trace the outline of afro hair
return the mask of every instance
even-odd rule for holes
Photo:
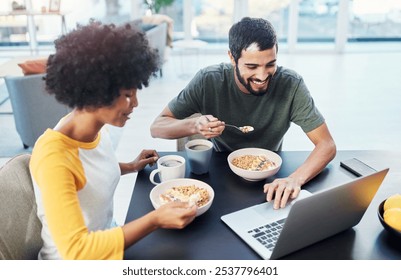
[[[155,75],[160,66],[160,58],[156,50],[150,47],[145,34],[130,25],[116,26],[112,24],[105,25],[98,21],[90,20],[89,25],[77,25],[77,28],[55,41],[55,54],[50,55],[47,63],[46,88],[49,93],[54,95],[58,101],[72,108],[97,107],[109,106],[119,95],[119,89],[141,89],[148,86],[150,77]]]

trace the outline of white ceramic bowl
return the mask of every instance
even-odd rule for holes
[[[267,178],[276,174],[280,170],[282,163],[281,157],[277,154],[269,150],[258,148],[244,148],[231,152],[227,159],[230,167],[233,172],[239,176],[249,181],[259,181]],[[233,159],[240,156],[244,156],[245,155],[252,155],[257,156],[262,155],[271,161],[275,163],[276,167],[273,169],[268,170],[256,171],[246,170],[238,167],[232,164]]]
[[[183,178],[174,179],[163,182],[157,185],[151,190],[150,195],[150,199],[152,204],[155,209],[159,208],[162,204],[160,199],[160,195],[164,193],[169,189],[173,187],[194,185],[199,188],[203,188],[207,190],[209,194],[209,200],[204,206],[198,207],[196,216],[200,216],[208,210],[212,204],[214,197],[214,191],[212,187],[204,182],[195,179]]]

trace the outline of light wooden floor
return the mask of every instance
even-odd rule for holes
[[[344,54],[309,52],[296,54],[278,53],[278,64],[294,69],[303,76],[318,107],[325,117],[330,130],[335,140],[339,150],[364,149],[394,149],[401,150],[401,84],[400,80],[401,50],[401,44],[393,46],[388,50],[384,47],[377,48],[374,44],[361,50],[351,50]],[[139,94],[139,106],[134,112],[131,119],[124,129],[118,130],[121,136],[116,152],[118,157],[122,162],[131,160],[138,154],[141,149],[153,148],[159,151],[175,151],[176,144],[174,140],[153,139],[150,135],[149,126],[165,105],[188,83],[189,79],[198,68],[211,64],[228,61],[226,50],[222,50],[220,54],[207,55],[202,53],[198,55],[187,55],[172,53],[163,70],[163,77],[153,80],[148,88],[142,90]],[[117,191],[115,199],[115,208],[117,222],[123,223],[137,174],[123,176]],[[285,138],[283,149],[288,150],[312,150],[312,145],[303,133],[298,127],[291,127]],[[15,141],[6,141],[7,137],[18,137],[12,122],[12,116],[0,115],[0,131],[11,131],[6,134],[2,133],[0,145],[11,145],[16,145]],[[0,112],[9,110],[10,106],[7,102],[0,107]],[[6,161],[9,157],[1,158],[0,165]]]

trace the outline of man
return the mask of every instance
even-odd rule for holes
[[[232,64],[221,64],[207,67],[199,71],[186,87],[168,105],[155,120],[151,126],[151,136],[161,138],[174,139],[197,134],[201,134],[213,142],[217,151],[230,151],[246,147],[258,147],[276,151],[281,150],[284,135],[292,122],[300,126],[315,146],[312,152],[303,164],[286,178],[277,179],[263,187],[268,202],[274,198],[274,209],[285,207],[288,199],[297,197],[302,186],[323,170],[336,154],[336,147],[323,117],[316,107],[312,98],[301,76],[294,71],[276,65],[278,46],[274,27],[266,20],[246,17],[232,26],[229,32],[229,57]],[[225,122],[239,126],[249,125],[255,127],[253,132],[243,133],[230,127],[225,128]],[[195,113],[201,113],[201,117],[187,118]]]

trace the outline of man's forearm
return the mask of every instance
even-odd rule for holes
[[[292,173],[289,177],[294,178],[301,186],[303,185],[320,173],[335,156],[336,154],[336,147],[334,141],[330,141],[327,143],[317,145],[302,165],[297,168],[297,170]]]
[[[185,137],[196,134],[196,128],[195,124],[196,120],[192,118],[185,119],[179,120],[174,118],[168,117],[158,117],[151,126],[150,130],[151,136],[155,138],[174,139]]]

